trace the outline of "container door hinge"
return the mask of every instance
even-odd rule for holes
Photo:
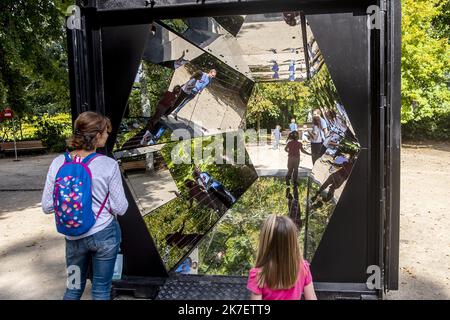
[[[387,99],[386,95],[381,95],[380,108],[386,109],[387,107]]]

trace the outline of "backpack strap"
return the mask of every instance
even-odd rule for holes
[[[73,161],[70,156],[70,154],[68,151],[64,153],[65,159],[66,164],[67,162],[71,162]]]
[[[82,163],[83,163],[88,166],[94,159],[100,156],[101,156],[103,155],[93,152],[95,153],[92,153],[83,159]]]
[[[109,197],[109,194],[111,193],[108,192],[102,204],[96,217],[96,221],[97,220],[99,216],[105,207],[107,201]],[[110,209],[109,212],[111,213]]]

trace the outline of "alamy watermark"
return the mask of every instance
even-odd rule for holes
[[[257,162],[263,157],[267,157],[267,148],[269,145],[268,137],[273,134],[273,129],[271,133],[266,129],[262,129],[258,131],[254,129],[247,129],[229,130],[224,132],[206,136],[198,136],[192,135],[192,131],[184,129],[173,130],[172,141],[181,141],[174,145],[171,151],[171,159],[174,164],[202,164],[206,163],[242,165],[248,164],[248,157],[246,157],[246,146],[252,146],[256,148],[252,155],[252,160]],[[193,132],[198,132],[201,127],[201,123],[195,123]]]
[[[375,29],[380,30],[381,28],[382,17],[381,16],[382,11],[380,7],[376,5],[372,5],[367,8],[366,12],[368,16],[367,23],[367,28],[370,30]]]
[[[71,30],[81,30],[81,11],[79,6],[72,5],[67,8],[66,12],[66,16],[68,16],[67,23],[67,28]],[[367,23],[367,29],[381,29],[381,13],[382,11],[380,7],[376,5],[372,5],[367,8],[366,12],[368,16]]]
[[[81,12],[80,7],[79,7],[75,5],[72,5],[67,8],[66,12],[66,16],[68,16],[66,25],[68,29],[73,30],[81,30]]]
[[[81,290],[81,270],[79,266],[75,265],[72,265],[67,268],[67,289],[72,290]]]
[[[379,266],[375,265],[371,265],[367,267],[366,273],[371,276],[367,277],[366,285],[369,290],[376,290],[374,289],[380,290],[382,289],[381,284],[381,269]]]

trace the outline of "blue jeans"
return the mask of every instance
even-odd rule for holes
[[[92,298],[95,300],[110,300],[111,286],[116,258],[119,251],[121,239],[121,232],[119,224],[115,218],[105,229],[90,236],[77,240],[66,240],[66,259],[68,278],[66,291],[64,296],[64,300],[79,300],[84,291],[88,274],[88,266],[92,260]]]

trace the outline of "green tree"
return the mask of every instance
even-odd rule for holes
[[[320,71],[310,80],[306,82],[270,82],[257,84],[249,101],[247,112],[247,121],[248,125],[256,125],[258,131],[262,125],[268,128],[278,124],[286,127],[293,117],[298,121],[306,121],[308,112],[312,109],[319,107],[333,105],[339,98],[336,89],[326,66],[324,64]]]
[[[63,110],[67,111],[69,107],[69,102],[64,20],[64,8],[69,5],[70,1],[53,1],[37,0],[33,1],[17,0],[2,0],[0,6],[0,105],[10,105],[19,117],[27,113],[50,111],[54,113]]]
[[[449,1],[435,0],[428,1],[404,0],[402,4],[403,15],[402,22],[402,120],[404,136],[414,138],[426,137],[433,138],[448,138],[450,134],[450,93],[449,89],[450,71],[450,60],[449,27],[445,22],[449,20]]]

